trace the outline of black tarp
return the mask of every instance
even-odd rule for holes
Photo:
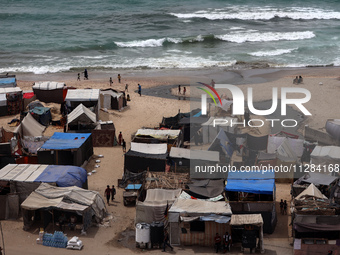
[[[192,180],[193,183],[188,185],[189,189],[190,190],[186,191],[187,193],[197,198],[211,198],[216,197],[222,194],[224,190],[224,180],[222,179],[215,180],[208,179],[204,180]]]
[[[247,134],[247,147],[251,150],[259,151],[262,150],[266,150],[267,148],[268,139],[268,135],[263,136],[259,137],[253,136],[249,134]]]
[[[124,169],[127,169],[132,172],[136,173],[144,171],[149,169],[149,171],[154,171],[161,172],[165,171],[165,169],[168,153],[162,154],[147,154],[133,151],[129,150],[125,155]]]

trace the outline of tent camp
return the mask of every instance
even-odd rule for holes
[[[16,76],[14,75],[0,75],[0,88],[5,88],[16,87],[17,85],[16,80]]]
[[[264,233],[272,233],[275,228],[277,219],[275,205],[275,193],[276,189],[275,182],[275,175],[274,171],[262,171],[253,171],[249,172],[245,171],[232,171],[228,173],[227,184],[225,188],[230,201],[230,204],[234,214],[254,213],[252,214],[261,213],[264,223]]]
[[[45,143],[38,151],[38,160],[39,164],[69,165],[80,166],[93,155],[93,151],[92,138],[90,133],[63,133],[55,132],[51,138],[45,142]]]
[[[83,189],[75,186],[69,187],[56,187],[43,182],[20,206],[23,210],[24,228],[26,231],[33,224],[32,217],[33,215],[37,215],[36,211],[40,211],[42,218],[40,226],[46,228],[49,223],[53,224],[58,220],[58,216],[62,213],[71,213],[82,216],[82,230],[85,231],[91,226],[93,217],[99,223],[106,216],[107,212],[104,200],[98,192]]]
[[[51,102],[60,104],[64,102],[64,96],[67,92],[65,83],[46,81],[44,82],[35,82],[33,86],[33,91],[36,96],[36,98],[43,102],[47,103],[51,103]]]
[[[25,200],[27,196],[39,186],[41,182],[48,183],[62,187],[74,186],[83,187],[87,187],[87,174],[85,169],[74,166],[60,166],[50,165],[28,164],[9,164],[1,169],[0,170],[0,179],[1,195],[0,218],[17,218],[19,210],[19,205]]]
[[[180,147],[183,142],[183,135],[181,130],[167,129],[138,129],[133,139],[133,142],[142,143],[166,143],[170,146],[168,146],[168,152],[172,146],[175,146]]]
[[[326,123],[326,129],[327,133],[329,133],[332,137],[338,141],[340,141],[340,119],[328,119]]]
[[[228,137],[223,129],[220,129],[220,130],[212,142],[208,149],[208,151],[214,151],[219,152],[220,156],[220,161],[223,162],[227,162],[227,159],[231,158],[232,155],[234,150],[233,147],[233,146]]]
[[[45,131],[46,127],[41,124],[33,118],[31,114],[27,114],[20,124],[15,130],[14,133],[17,133],[21,136],[19,137],[30,136],[34,137],[38,136],[42,136],[43,132]]]
[[[83,104],[79,104],[72,112],[68,114],[67,119],[67,130],[91,130],[95,128],[96,124],[96,114],[91,111],[90,109],[86,108]]]
[[[236,240],[238,235],[239,237],[239,241],[241,238],[242,232],[246,231],[244,227],[244,226],[248,225],[252,225],[258,227],[257,235],[259,239],[257,246],[261,253],[265,252],[263,245],[263,227],[264,223],[261,214],[245,214],[241,215],[237,214],[233,214],[231,217],[230,226],[232,227],[233,231],[232,231],[234,235],[233,240],[235,239]]]
[[[165,216],[164,213],[168,204],[168,209],[180,194],[181,190],[179,189],[170,190],[166,189],[148,189],[147,191],[145,200],[142,202],[137,200],[136,207],[136,214],[135,223],[143,223],[141,222],[150,223],[156,221],[160,222],[165,220]]]
[[[129,151],[124,154],[124,168],[132,172],[141,172],[149,169],[149,171],[156,171],[160,172],[165,171],[166,163],[168,154],[167,151],[167,144],[163,143],[159,144],[153,144],[137,143],[131,142],[131,147]]]
[[[65,99],[67,106],[71,108],[72,109],[76,108],[80,103],[87,107],[93,107],[97,106],[99,99],[100,90],[98,89],[69,89],[67,92],[66,98]]]
[[[103,89],[100,91],[101,103],[101,108],[112,109],[117,110],[121,110],[128,105],[125,97],[125,92],[121,91],[118,91],[110,88],[108,89]]]
[[[311,163],[317,165],[328,165],[332,164],[334,167],[334,164],[340,164],[340,147],[338,146],[316,146],[312,152],[311,155]]]
[[[283,137],[281,137],[274,135],[269,135],[268,139],[267,152],[270,153],[276,153],[280,147],[285,146],[290,148],[294,153],[294,157],[298,157],[300,158],[302,156],[304,148],[304,146],[303,148],[304,140],[300,139],[295,139]],[[287,144],[285,145],[282,144]]]
[[[229,204],[223,201],[218,201],[216,202],[192,199],[177,198],[171,207],[169,211],[170,235],[170,240],[171,244],[211,246],[214,246],[214,237],[216,233],[224,233],[230,230],[228,222],[230,221],[230,217],[232,213]]]
[[[19,114],[22,109],[22,101],[23,95],[22,90],[18,87],[0,87],[0,116],[11,115],[17,114],[18,112]]]

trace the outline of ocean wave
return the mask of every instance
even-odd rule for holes
[[[115,42],[115,44],[119,47],[129,48],[132,47],[143,47],[141,48],[148,47],[161,47],[166,42],[175,43],[179,43],[183,41],[181,39],[173,38],[162,38],[160,39],[153,39],[141,40],[137,40],[126,42]]]
[[[249,55],[258,57],[269,56],[276,56],[291,53],[293,51],[299,49],[297,48],[294,48],[290,49],[280,49],[268,51],[259,51],[251,53],[249,53]]]
[[[236,20],[234,19],[243,20],[268,20],[280,18],[286,18],[296,20],[310,20],[317,19],[321,20],[340,19],[340,12],[319,8],[297,7],[288,7],[280,9],[277,7],[268,6],[260,7],[232,6],[221,9],[202,10],[191,13],[169,13],[177,18],[184,19],[201,18],[211,20]]]
[[[308,39],[315,37],[315,35],[312,31],[294,32],[254,32],[244,31],[246,32],[241,32],[231,33],[223,35],[216,35],[215,38],[220,40],[237,43],[252,42],[258,42],[279,41],[285,40],[290,41]]]

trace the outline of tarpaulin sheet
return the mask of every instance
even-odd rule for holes
[[[92,135],[89,133],[63,133],[55,132],[51,138],[41,147],[44,149],[53,149],[57,150],[72,149],[76,149],[81,147],[81,145]]]
[[[35,93],[34,95],[34,92],[26,92],[28,93],[24,93],[23,96],[24,99],[29,99],[33,97],[34,97]]]
[[[14,86],[11,87],[15,87],[16,85],[16,78],[14,77],[10,77],[8,78],[0,78],[0,86],[3,87],[3,85],[9,84],[13,84]]]
[[[273,179],[266,179],[248,180],[232,179],[228,179],[227,184],[225,188],[226,191],[240,192],[244,192],[258,194],[269,194],[269,195],[273,194],[275,187],[275,180]]]
[[[34,181],[36,182],[55,183],[60,187],[66,187],[73,186],[82,187],[83,183],[85,183],[85,182],[87,178],[87,174],[86,170],[80,167],[72,166],[63,166],[49,165],[51,166],[47,166],[43,173]]]

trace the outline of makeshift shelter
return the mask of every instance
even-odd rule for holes
[[[19,114],[22,109],[23,105],[22,106],[23,100],[23,95],[22,90],[18,87],[0,87],[0,116],[11,115]]]
[[[96,126],[96,114],[94,113],[83,105],[84,104],[79,104],[67,117],[67,130],[86,130],[88,131],[94,129]]]
[[[230,221],[230,217],[232,213],[229,204],[223,201],[216,202],[192,199],[177,198],[169,210],[170,236],[170,240],[171,244],[213,246],[214,244],[214,237],[216,233],[225,233],[226,231],[230,231],[228,222]]]
[[[327,133],[329,133],[332,137],[338,141],[340,141],[340,119],[328,119],[326,123],[326,129]]]
[[[38,151],[38,160],[39,164],[71,165],[80,166],[93,155],[93,151],[92,138],[90,133],[61,133],[55,132],[51,138],[45,142],[45,143]]]
[[[250,213],[255,214],[261,213],[264,223],[264,233],[272,233],[275,228],[277,220],[275,205],[275,193],[276,189],[275,182],[275,175],[274,171],[266,171],[262,170],[260,171],[230,171],[228,174],[227,184],[225,188],[233,213],[238,214]]]
[[[247,134],[247,148],[248,146],[249,150],[256,151],[262,151],[266,150],[268,141],[268,135],[260,136],[256,136],[249,134]]]
[[[310,184],[307,189],[306,189],[302,192],[296,197],[295,196],[295,200],[301,200],[305,197],[313,197],[321,199],[329,199],[324,195],[323,195],[319,189],[313,184]]]
[[[67,94],[65,99],[66,103],[67,106],[72,109],[76,108],[79,104],[83,104],[86,107],[95,107],[97,106],[100,99],[99,98],[100,90],[98,89],[68,89]],[[101,107],[96,107],[99,108]]]
[[[30,114],[41,124],[45,126],[48,126],[52,120],[52,117],[51,112],[49,107],[36,107],[31,110],[30,110],[28,114]]]
[[[215,138],[219,132],[220,128],[227,132],[234,133],[234,130],[236,126],[232,123],[237,123],[237,118],[227,117],[221,117],[217,118],[213,117],[210,117],[208,121],[202,124],[202,128],[203,144],[207,144],[212,142]]]
[[[171,147],[170,153],[169,156],[171,163],[171,168],[176,172],[189,172],[190,170],[190,165],[199,165],[201,166],[209,164],[209,165],[218,163],[220,159],[219,154],[220,153],[216,151],[196,150],[188,149],[175,147]]]
[[[245,231],[244,226],[251,225],[258,227],[258,236],[259,240],[257,246],[261,253],[265,252],[263,245],[263,228],[264,222],[262,218],[261,214],[245,214],[241,215],[237,214],[233,214],[231,217],[230,225],[233,229],[232,233],[234,234],[233,237],[233,243],[236,238],[237,232],[240,234],[244,231]],[[241,231],[237,231],[236,228],[240,228]]]
[[[124,154],[124,168],[132,172],[141,172],[146,170],[153,171],[165,171],[168,153],[167,152],[167,144],[148,144],[131,142],[131,147],[129,151]]]
[[[210,179],[203,179],[201,180],[192,180],[193,184],[188,184],[188,190],[186,190],[186,194],[187,193],[193,197],[201,199],[210,199],[210,198],[216,201],[223,199],[225,198],[222,195],[225,186],[224,184],[224,180],[222,179],[218,179],[214,180]]]
[[[312,152],[310,156],[311,156],[311,163],[315,165],[327,165],[325,166],[331,165],[340,164],[340,147],[338,146],[316,146]]]
[[[121,110],[128,105],[125,97],[125,92],[121,91],[118,91],[110,88],[108,89],[103,89],[100,91],[101,101],[101,108],[111,109],[116,110]]]
[[[39,100],[46,103],[51,103],[51,102],[60,104],[64,102],[64,96],[66,93],[66,87],[65,83],[47,81],[45,82],[35,82],[32,88],[34,93]]]
[[[0,75],[0,88],[5,88],[16,87],[17,85],[16,80],[16,76],[14,75]]]
[[[170,190],[164,189],[148,189],[147,191],[145,200],[142,202],[137,200],[136,207],[136,214],[135,223],[151,223],[155,221],[161,222],[165,222],[165,215],[164,213],[167,207],[169,208],[179,195],[180,195],[181,189]]]
[[[91,131],[92,134],[93,144],[94,147],[112,147],[118,144],[115,132],[115,127],[113,122],[112,121],[108,121],[102,122],[104,121],[99,121],[97,124],[96,128]]]
[[[25,110],[30,103],[36,100],[36,94],[35,96],[34,92],[24,92],[23,97],[23,110]]]
[[[228,137],[223,129],[220,129],[220,130],[212,142],[209,148],[208,147],[208,151],[214,151],[219,152],[220,156],[220,162],[229,162],[229,160],[232,156],[234,150],[232,145]]]
[[[134,142],[141,143],[167,143],[168,145],[168,151],[170,151],[170,148],[174,146],[179,147],[182,145],[183,141],[183,135],[181,130],[167,129],[138,129],[132,141]]]
[[[26,198],[33,191],[39,186],[41,182],[50,183],[62,187],[74,186],[83,187],[87,187],[87,173],[85,169],[74,166],[56,166],[52,165],[26,164],[9,164],[1,169],[0,170],[0,190],[2,191],[7,190],[7,192],[1,192],[3,199],[0,207],[5,212],[1,214],[6,218],[18,218],[19,206]]]
[[[65,212],[71,212],[82,216],[82,230],[85,231],[91,226],[93,217],[99,223],[106,216],[107,212],[104,200],[98,192],[83,189],[75,186],[69,187],[56,187],[43,182],[20,206],[23,210],[24,229],[28,229],[33,224],[31,215],[34,215],[34,211],[40,210],[42,213],[44,222],[49,222],[53,223],[58,220],[55,216],[57,215],[56,211],[60,213]],[[52,212],[52,220],[45,216]],[[46,223],[44,225],[45,228]]]
[[[303,146],[304,142],[304,140],[300,139],[295,139],[277,136],[278,135],[269,135],[268,139],[267,152],[270,153],[276,153],[279,149],[280,151],[280,145],[281,147],[283,146],[288,147],[289,145],[289,150],[293,151],[293,153],[292,157],[296,157],[300,158],[302,156],[304,148]],[[282,147],[281,150],[283,149]]]
[[[34,137],[38,136],[42,136],[43,132],[45,131],[46,127],[42,125],[37,121],[35,120],[31,114],[27,114],[20,124],[15,130],[14,133],[17,133],[21,136],[19,137],[30,136]]]

